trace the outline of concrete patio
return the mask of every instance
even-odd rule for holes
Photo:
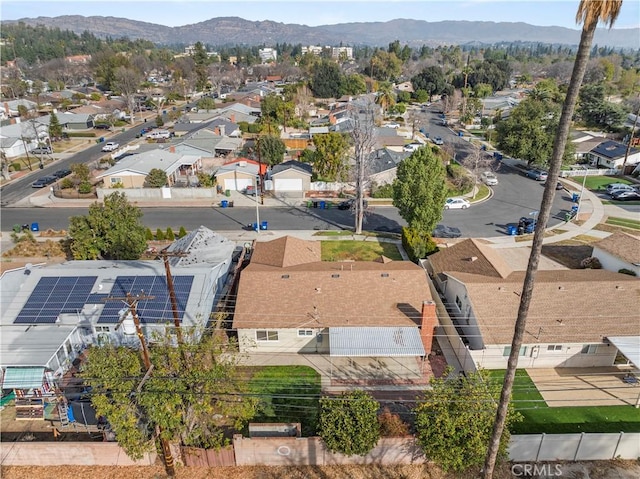
[[[624,375],[629,372],[630,367],[613,367],[539,369],[527,369],[528,374],[549,407],[576,406],[618,406],[623,405],[636,406],[640,395],[640,386],[623,382]]]

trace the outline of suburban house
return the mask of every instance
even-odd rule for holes
[[[243,146],[243,141],[241,137],[220,136],[220,130],[216,131],[208,127],[200,127],[195,131],[186,135],[182,143],[176,145],[176,149],[187,152],[187,147],[192,147],[199,151],[207,151],[206,157],[223,157],[239,150]]]
[[[197,183],[197,172],[202,170],[202,161],[200,156],[190,156],[161,149],[155,149],[145,152],[124,157],[113,166],[95,177],[103,180],[103,188],[143,188],[148,174],[152,169],[159,169],[167,173],[167,186],[189,185]]]
[[[284,353],[328,355],[333,358],[378,357],[404,357],[413,362],[422,360],[431,350],[433,333],[437,320],[425,273],[421,268],[409,261],[392,261],[382,256],[379,261],[321,261],[321,242],[303,240],[288,236],[274,240],[255,243],[249,265],[240,273],[233,327],[237,332],[241,352],[253,355],[271,355]]]
[[[404,151],[399,152],[386,148],[381,148],[372,152],[369,157],[368,169],[369,173],[369,180],[377,185],[382,185],[391,184],[396,178],[397,167],[400,162],[412,154]]]
[[[618,272],[625,270],[635,273],[635,277],[640,277],[640,238],[621,232],[617,232],[594,244],[593,249],[592,256],[598,258],[603,268],[610,271]]]
[[[166,278],[166,270],[161,260],[141,261],[71,261],[50,265],[32,265],[5,272],[0,278],[0,322],[3,332],[0,338],[0,365],[2,369],[3,389],[13,389],[19,398],[25,398],[24,414],[30,418],[43,418],[45,402],[56,400],[52,389],[88,346],[98,344],[127,345],[137,347],[139,340],[123,299],[127,294],[151,296],[137,302],[137,311],[143,332],[148,338],[154,333],[174,329],[174,318]],[[202,226],[172,244],[168,251],[185,253],[169,259],[181,325],[192,330],[196,338],[201,335],[222,292],[233,261],[235,243]]]
[[[627,145],[613,140],[608,140],[602,142],[590,151],[587,155],[588,160],[592,166],[614,169],[620,169],[625,161],[625,157],[627,150]],[[626,161],[626,165],[635,165],[640,163],[640,149],[631,147]]]
[[[20,117],[19,107],[23,107],[29,112],[35,112],[37,108],[37,103],[24,99],[15,99],[17,100],[4,101],[2,104],[2,109],[4,110],[6,117],[10,118],[13,117]]]
[[[261,166],[257,161],[242,158],[237,160],[226,163],[219,168],[214,174],[217,183],[223,190],[238,191],[243,191],[249,186],[254,186],[257,180],[258,175],[265,175],[267,166],[264,162]]]
[[[640,311],[637,306],[640,295],[640,281],[630,276],[603,270],[567,270],[539,270],[529,311],[524,341],[520,351],[519,366],[526,368],[596,367],[613,365],[619,350],[614,342],[622,338],[637,338],[640,334]],[[506,367],[521,295],[525,272],[513,270],[501,256],[501,252],[477,240],[469,239],[431,255],[426,261],[426,268],[438,289],[448,313],[447,317],[440,317],[441,324],[465,370],[472,370],[478,368],[501,369]]]
[[[379,149],[382,148],[389,148],[394,149],[397,151],[401,151],[405,144],[405,140],[403,136],[398,135],[397,129],[385,127],[375,127],[375,137],[376,143],[375,147]]]
[[[269,177],[272,181],[273,191],[276,195],[293,196],[303,196],[305,192],[309,190],[312,176],[312,167],[310,164],[301,162],[294,160],[290,160],[272,167],[269,173]]]
[[[24,155],[33,148],[37,147],[39,142],[44,141],[48,138],[48,116],[24,121],[19,121],[16,123],[4,126],[0,130],[0,148],[7,158],[13,158]]]

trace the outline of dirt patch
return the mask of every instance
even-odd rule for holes
[[[581,269],[580,264],[583,259],[591,257],[593,249],[593,247],[591,246],[578,243],[574,245],[563,245],[553,244],[543,245],[542,250],[543,255],[557,262],[570,269]]]

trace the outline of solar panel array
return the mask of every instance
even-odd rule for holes
[[[55,323],[60,313],[75,313],[81,310],[87,302],[98,276],[70,277],[64,276],[62,277],[42,277],[34,289],[29,298],[13,323],[38,324]]]
[[[164,276],[118,276],[111,290],[110,297],[126,297],[128,292],[135,296],[152,296],[154,299],[140,299],[137,304],[137,310],[141,323],[163,323],[173,321],[173,313],[166,280]],[[182,321],[190,293],[194,276],[174,276],[173,280],[178,309],[178,316]],[[127,305],[119,301],[107,301],[99,319],[97,323],[117,323],[120,319],[120,311]]]

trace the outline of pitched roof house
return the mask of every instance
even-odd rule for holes
[[[256,243],[250,264],[241,272],[233,325],[238,332],[241,351],[253,353],[321,353],[335,356],[423,356],[430,351],[433,332],[437,320],[424,271],[412,262],[402,261],[332,262],[321,260],[320,243],[289,237],[284,237],[272,241]]]
[[[587,155],[587,157],[592,165],[595,166],[614,169],[615,168],[621,168],[624,162],[627,149],[627,145],[613,140],[608,140],[602,142],[590,151]],[[640,149],[632,147],[629,152],[626,163],[628,165],[634,165],[640,163]]]
[[[536,283],[528,315],[527,325],[519,361],[520,367],[579,367],[612,366],[618,350],[607,338],[640,336],[640,312],[637,307],[640,296],[640,281],[630,276],[603,270],[539,270],[536,275]],[[452,344],[462,342],[466,345],[467,367],[504,368],[508,357],[521,295],[525,272],[512,270],[499,256],[501,250],[495,250],[474,240],[466,240],[429,257],[427,268],[439,289],[451,320],[449,333]]]
[[[634,272],[636,277],[640,277],[640,238],[621,232],[617,232],[594,244],[592,256],[597,257],[602,265],[604,269],[617,272],[623,269]]]

